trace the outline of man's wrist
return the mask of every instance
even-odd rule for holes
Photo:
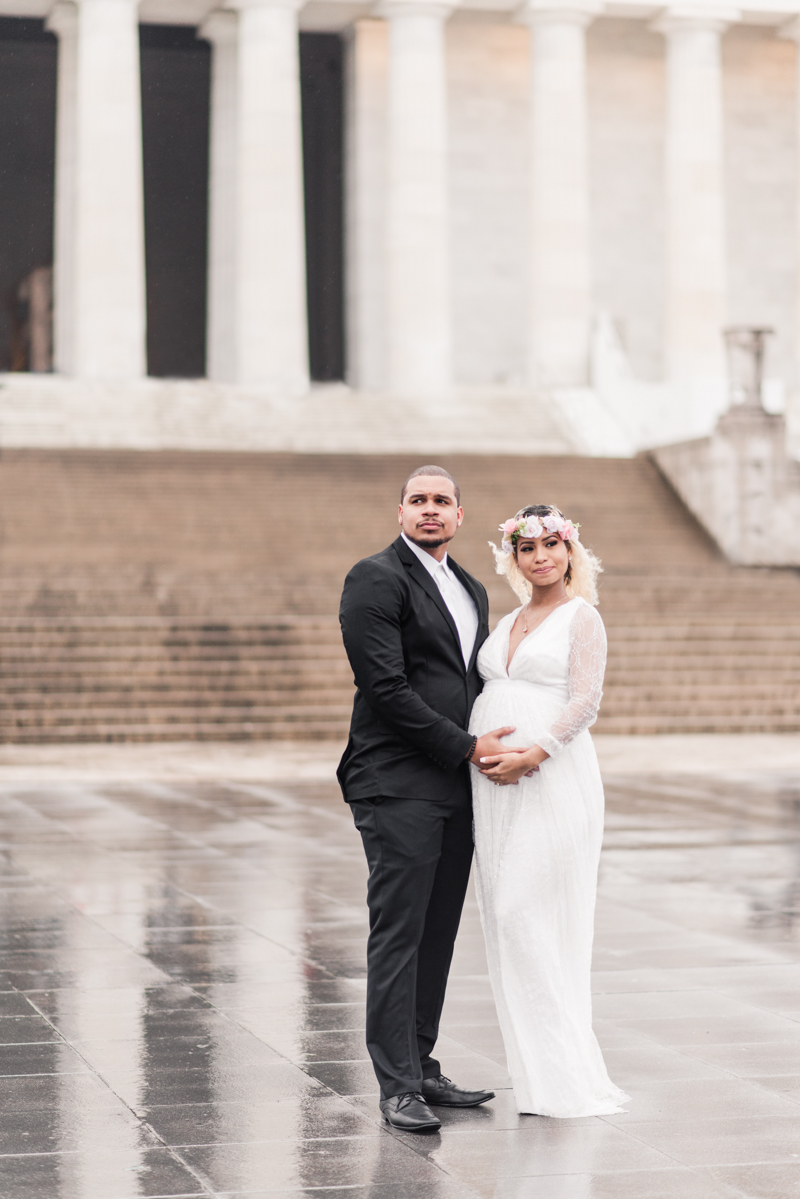
[[[471,744],[465,756],[466,762],[472,762],[478,742],[478,736],[473,734]]]

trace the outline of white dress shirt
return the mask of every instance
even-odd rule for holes
[[[433,578],[455,623],[458,633],[465,666],[469,665],[477,633],[479,620],[474,600],[449,566],[446,552],[440,562],[401,532],[402,538]]]

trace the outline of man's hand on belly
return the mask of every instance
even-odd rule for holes
[[[524,752],[528,747],[513,747],[503,744],[501,739],[515,731],[515,726],[507,726],[487,733],[479,737],[473,751],[468,760],[476,765],[487,755],[495,755],[507,753],[517,753]]]

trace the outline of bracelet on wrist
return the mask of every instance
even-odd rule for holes
[[[473,735],[471,745],[465,758],[466,762],[471,762],[474,753],[477,746],[478,739],[478,735]]]

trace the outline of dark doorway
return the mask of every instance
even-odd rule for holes
[[[336,34],[302,33],[300,37],[304,180],[310,373],[314,381],[331,381],[344,379],[344,271],[343,202],[343,42]]]
[[[198,39],[194,27],[145,25],[140,26],[142,97],[145,225],[147,288],[147,341],[149,375],[191,378],[205,375],[209,107],[210,93],[210,44]]]
[[[44,21],[18,18],[0,18],[0,370],[29,370],[30,364],[29,317],[29,281],[32,272],[52,265],[53,251],[57,38],[45,30]]]

